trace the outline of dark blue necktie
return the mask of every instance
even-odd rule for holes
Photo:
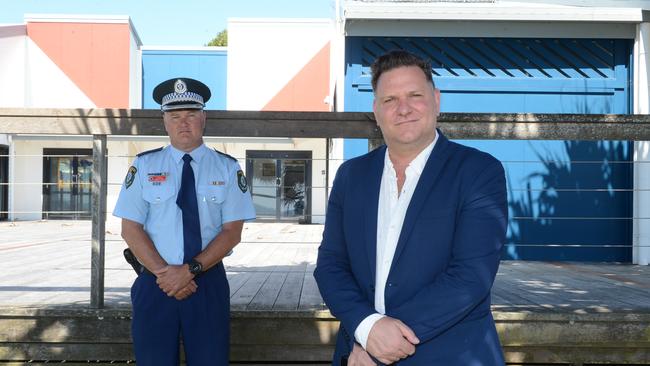
[[[184,263],[188,263],[193,258],[201,252],[202,246],[201,234],[196,191],[195,186],[195,180],[193,170],[190,164],[192,157],[188,154],[184,154],[183,159],[184,163],[182,173],[181,185],[176,202],[182,212],[184,249]]]

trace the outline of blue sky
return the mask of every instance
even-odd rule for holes
[[[0,0],[0,24],[24,23],[24,14],[40,13],[110,15],[129,15],[144,45],[167,45],[200,46],[206,44],[220,31],[227,27],[227,18],[257,18],[261,17],[272,18],[333,18],[334,10],[334,0],[187,0],[180,1],[165,0]]]

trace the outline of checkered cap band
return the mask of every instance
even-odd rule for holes
[[[189,102],[200,103],[198,104],[204,105],[203,97],[197,93],[191,92],[186,92],[184,93],[172,93],[165,95],[162,99],[162,106],[172,103]]]

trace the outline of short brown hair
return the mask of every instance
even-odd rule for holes
[[[418,56],[410,52],[403,50],[393,50],[378,57],[371,66],[371,72],[372,76],[371,83],[373,91],[376,91],[377,84],[380,77],[383,73],[399,67],[417,66],[424,72],[426,78],[432,85],[435,89],[435,84],[432,78],[431,71],[431,66],[429,62]]]

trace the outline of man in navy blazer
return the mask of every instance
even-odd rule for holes
[[[432,80],[430,65],[419,57],[404,51],[393,51],[378,58],[372,66],[373,111],[387,145],[345,162],[338,170],[330,195],[324,232],[314,275],[324,300],[340,324],[333,365],[368,365],[396,363],[400,365],[504,365],[504,360],[490,307],[490,293],[499,263],[506,232],[507,204],[504,171],[500,162],[488,154],[450,141],[436,129],[440,95]]]

